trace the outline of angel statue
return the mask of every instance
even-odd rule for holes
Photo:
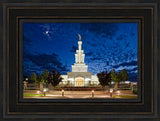
[[[79,41],[81,41],[81,36],[82,35],[78,34],[79,38]]]

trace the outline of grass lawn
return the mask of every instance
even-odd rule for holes
[[[44,96],[44,94],[36,94],[24,93],[23,96]]]
[[[137,99],[137,95],[113,95],[112,98],[119,98],[132,99]],[[28,98],[32,97],[35,98],[33,97],[37,98],[41,97],[42,99],[44,96],[44,94],[35,94],[29,93],[25,93],[24,92],[23,97]],[[59,96],[58,95],[53,97],[51,96],[47,97],[46,95],[45,98],[69,98],[71,97],[67,97],[63,96],[65,97]],[[100,97],[96,97],[96,96],[93,98],[98,98]],[[87,98],[91,98],[93,97],[89,97]],[[105,97],[108,98],[110,97]],[[83,96],[82,95],[82,97],[83,97]]]
[[[137,95],[114,95],[111,97],[116,98],[126,98],[133,99],[137,99]]]

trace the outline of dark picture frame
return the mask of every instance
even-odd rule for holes
[[[139,30],[139,33],[138,31],[137,36],[138,40],[140,40],[141,38],[140,32],[141,32],[141,20],[136,18],[130,19],[128,19],[118,18],[118,20],[113,18],[114,19],[110,18],[106,17],[107,18],[98,18],[98,16],[95,20],[95,18],[88,18],[84,16],[78,17],[78,16],[67,18],[69,17],[63,16],[59,18],[55,17],[52,16],[52,17],[48,19],[44,18],[38,18],[38,17],[35,19],[31,18],[17,17],[18,28],[20,32],[19,37],[20,40],[23,40],[23,34],[20,33],[23,33],[23,24],[26,23],[80,23],[97,23],[95,22],[104,23],[117,23],[115,22],[124,23],[137,23],[137,30]],[[79,102],[100,102],[98,103],[107,102],[140,102],[142,99],[143,98],[141,92],[142,91],[141,84],[141,59],[141,48],[140,50],[141,45],[141,41],[140,41],[137,42],[139,42],[137,45],[138,50],[138,54],[137,55],[139,59],[139,61],[137,64],[139,70],[137,74],[138,86],[138,90],[137,95],[138,95],[136,99],[115,99],[106,99],[100,100],[95,98],[95,99],[86,100],[82,99],[65,99],[67,100],[55,99],[54,101],[54,97],[52,100],[43,100],[43,102],[47,101],[52,102],[68,102],[73,103],[74,101]],[[26,99],[24,101],[23,96],[23,82],[21,81],[19,81],[19,85],[21,85],[17,94],[17,97],[19,92],[19,101],[22,102],[33,102],[36,100],[30,99],[32,100]],[[23,41],[19,41],[19,58],[20,62],[24,62],[23,61],[23,45],[24,47]],[[20,63],[19,69],[20,71],[21,72],[23,72],[23,63]],[[23,75],[20,73],[20,80],[23,80]],[[36,101],[38,101],[37,98]]]
[[[31,2],[14,0],[16,1],[1,1],[1,39],[0,44],[1,48],[0,55],[1,60],[0,91],[1,96],[0,100],[1,104],[0,115],[0,120],[35,120],[85,120],[128,120],[137,121],[139,120],[158,121],[159,117],[159,108],[160,110],[159,101],[160,94],[159,85],[160,87],[159,78],[159,45],[159,1],[148,0],[145,2],[141,0],[139,2],[119,0],[111,1],[91,1],[89,0],[81,2],[77,0],[70,1],[64,0],[56,1],[33,1]],[[139,23],[138,40],[139,45],[138,48],[138,71],[140,72],[138,76],[139,80],[139,96],[137,100],[119,100],[109,99],[111,100],[96,99],[92,100],[88,99],[84,100],[76,99],[69,99],[65,100],[61,99],[53,100],[45,99],[47,100],[22,99],[22,83],[19,81],[22,80],[23,62],[23,58],[22,60],[23,53],[22,29],[20,25],[25,21],[48,21],[52,20],[69,21],[74,21],[75,19],[79,21],[84,20],[105,22],[106,20],[121,21],[136,21]]]

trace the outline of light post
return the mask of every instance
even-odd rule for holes
[[[120,93],[120,91],[117,91],[117,95],[121,94]]]
[[[110,97],[112,97],[113,89],[110,89]]]
[[[92,97],[94,97],[94,90],[92,90]]]
[[[62,96],[64,96],[64,90],[62,90]]]
[[[40,94],[40,91],[37,91],[37,94]]]
[[[24,87],[24,91],[27,87],[27,81],[24,81],[24,85],[23,83]]]
[[[48,90],[44,88],[43,90],[44,94],[44,97],[46,95],[46,91]]]
[[[117,91],[118,96],[120,93],[120,91]]]

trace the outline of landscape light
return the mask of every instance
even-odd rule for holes
[[[64,96],[64,90],[62,90],[62,96]]]
[[[37,94],[40,94],[40,91],[37,91]]]
[[[94,97],[94,90],[92,90],[92,97]]]
[[[45,88],[43,89],[44,95],[45,97],[46,93],[47,89]]]
[[[110,93],[114,92],[113,91],[113,89],[110,89]]]
[[[45,89],[42,91],[46,92],[48,90]]]
[[[29,78],[26,78],[26,82],[28,79]]]
[[[118,95],[120,94],[120,91],[117,91]]]
[[[112,97],[113,89],[110,89],[110,97]]]

